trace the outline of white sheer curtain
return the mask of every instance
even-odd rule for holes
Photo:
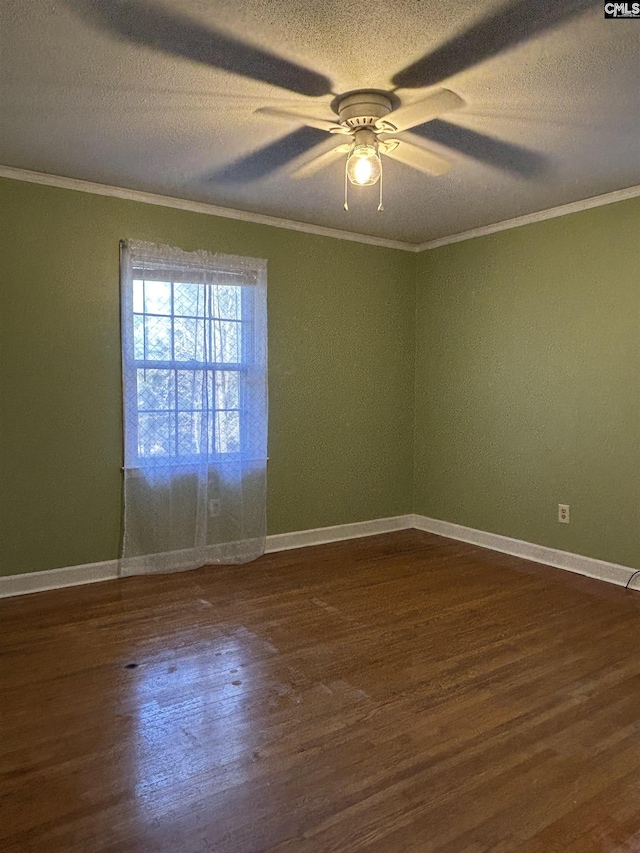
[[[124,575],[185,570],[207,564],[246,562],[264,553],[266,534],[267,389],[266,264],[264,260],[183,250],[129,240],[121,244],[121,284],[125,455],[124,476],[124,532],[120,573]]]

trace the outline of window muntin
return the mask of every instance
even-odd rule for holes
[[[161,279],[155,270],[151,278],[145,270],[134,270],[132,300],[132,331],[128,365],[135,378],[136,423],[130,425],[135,432],[135,454],[139,465],[167,462],[195,462],[204,457],[240,455],[246,443],[246,379],[251,363],[253,332],[253,288],[247,285],[194,283],[164,271]]]

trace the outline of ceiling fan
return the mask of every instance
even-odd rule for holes
[[[298,178],[309,177],[345,156],[344,209],[348,211],[348,185],[369,186],[379,183],[379,211],[383,211],[381,155],[386,155],[399,162],[430,175],[442,175],[450,169],[451,161],[418,145],[408,136],[394,139],[394,134],[403,133],[416,126],[424,124],[446,113],[452,112],[464,105],[463,99],[448,89],[440,89],[424,99],[394,108],[392,94],[369,90],[361,90],[336,98],[334,109],[339,120],[330,121],[282,109],[263,107],[258,112],[280,118],[298,121],[302,124],[338,135],[348,136],[350,140],[320,154],[293,170],[292,175]]]
[[[438,143],[477,160],[525,178],[537,177],[544,169],[544,159],[535,151],[440,119],[463,105],[461,97],[443,87],[412,103],[395,93],[405,90],[436,87],[445,80],[549,30],[601,3],[595,0],[511,0],[394,75],[390,91],[360,90],[336,96],[330,80],[324,75],[199,22],[155,0],[66,0],[67,4],[89,22],[129,42],[289,90],[311,98],[333,95],[332,107],[337,118],[332,120],[297,112],[262,107],[260,113],[296,121],[304,126],[219,170],[212,178],[219,181],[243,182],[267,176],[282,167],[292,168],[296,178],[312,175],[345,155],[345,208],[348,182],[365,187],[381,180],[381,154],[430,175],[441,175],[451,167],[450,161],[417,143],[421,138]],[[349,139],[297,166],[300,157],[322,144],[326,131]]]

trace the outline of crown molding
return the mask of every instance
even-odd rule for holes
[[[577,201],[492,224],[473,229],[422,243],[415,246],[415,251],[420,252],[433,249],[514,228],[547,220],[640,196],[640,184],[631,187]]]
[[[417,245],[409,243],[289,220],[267,215],[247,212],[189,200],[66,177],[0,165],[0,178],[4,178],[105,196],[203,214],[227,218],[320,236],[412,252],[418,252]]]
[[[570,214],[640,196],[640,185],[630,187],[502,221],[466,231],[417,244],[377,237],[260,214],[221,207],[215,205],[103,184],[8,166],[0,165],[0,178],[4,178],[155,205],[290,230],[320,236],[417,253]]]

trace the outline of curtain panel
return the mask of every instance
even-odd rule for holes
[[[138,241],[121,243],[121,285],[124,422],[124,528],[120,575],[179,571],[210,564],[247,562],[264,553],[266,536],[267,385],[266,260],[182,250]]]

